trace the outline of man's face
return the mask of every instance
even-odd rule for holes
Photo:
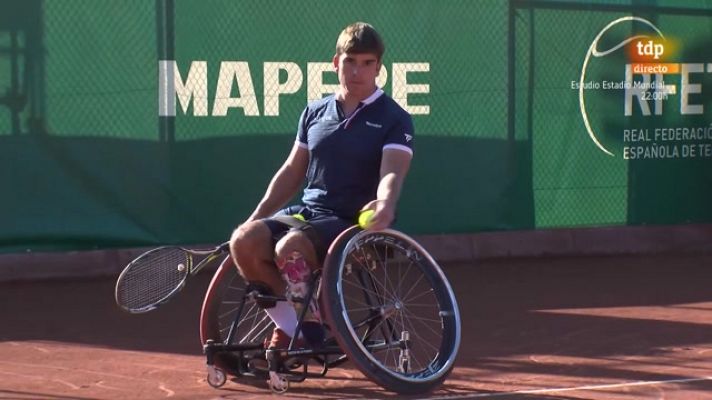
[[[345,95],[353,96],[361,100],[372,94],[376,87],[375,80],[379,73],[381,66],[380,62],[375,54],[367,53],[344,53],[338,56],[334,56],[333,61],[338,77],[341,88]]]

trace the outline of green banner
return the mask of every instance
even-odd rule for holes
[[[400,203],[397,227],[411,234],[622,225],[712,223],[712,57],[708,50],[712,33],[712,6],[695,1],[464,1],[406,0],[347,2],[132,0],[113,3],[84,0],[6,0],[0,4],[0,208],[0,251],[81,248],[223,241],[252,210],[293,143],[298,116],[308,102],[334,91],[337,80],[331,64],[337,34],[349,23],[360,20],[373,24],[383,35],[387,48],[378,84],[412,114],[416,131],[415,157]]]

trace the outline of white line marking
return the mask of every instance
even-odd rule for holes
[[[112,386],[107,385],[103,382],[105,381],[99,381],[95,383],[95,386],[100,388],[105,389],[120,391],[125,391],[127,390],[123,388],[119,388]]]
[[[77,390],[81,389],[81,387],[73,384],[73,383],[59,379],[52,379],[52,381],[62,384],[72,389]]]
[[[175,395],[175,392],[165,387],[166,386],[162,383],[161,383],[158,388],[162,391],[166,393],[166,397],[171,397]]]
[[[41,347],[35,346],[31,347],[36,350],[47,354],[52,352],[49,350]]]
[[[540,389],[512,391],[511,392],[472,394],[424,398],[419,400],[442,400],[465,399],[482,398],[508,396],[514,395],[529,394],[557,393],[575,391],[608,389],[617,388],[643,386],[650,386],[663,384],[682,383],[687,383],[705,381],[712,381],[712,376],[707,377],[693,378],[652,381],[644,381],[630,382],[615,384],[608,384],[581,386],[577,387]]]

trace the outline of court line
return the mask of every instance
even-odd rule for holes
[[[496,397],[518,395],[534,394],[555,393],[590,390],[596,390],[618,388],[626,387],[649,386],[664,384],[681,383],[687,383],[705,381],[712,381],[712,375],[707,377],[691,378],[666,380],[652,381],[641,381],[612,384],[591,385],[575,387],[561,388],[552,388],[510,391],[512,392],[489,393],[472,394],[422,398],[416,400],[443,400],[466,399]]]

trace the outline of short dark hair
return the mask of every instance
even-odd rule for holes
[[[361,22],[356,22],[347,26],[340,34],[337,40],[336,47],[336,56],[340,55],[344,53],[374,53],[380,61],[385,51],[385,46],[380,36],[373,26],[367,23]]]

